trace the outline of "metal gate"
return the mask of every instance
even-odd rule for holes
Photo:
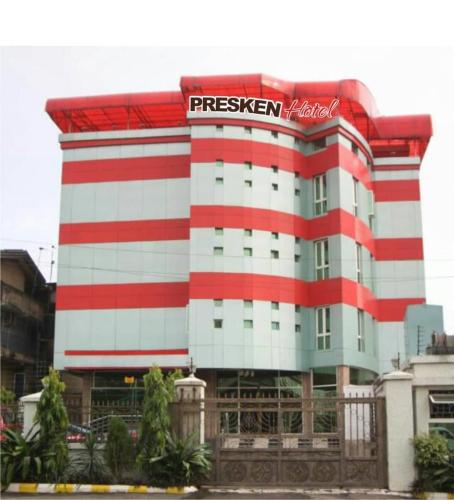
[[[205,439],[213,447],[213,469],[209,483],[218,485],[253,486],[277,485],[317,487],[386,487],[385,410],[384,399],[374,397],[346,398],[325,398],[304,399],[215,399],[205,400]]]

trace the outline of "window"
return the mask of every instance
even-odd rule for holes
[[[275,321],[274,321],[272,322],[271,323],[271,329],[276,331],[280,329],[280,323]]]
[[[295,237],[295,244],[300,244],[300,237]]]
[[[250,329],[253,328],[253,320],[247,319],[243,321],[243,324],[244,328]]]
[[[300,191],[299,189],[295,189],[294,191],[294,195],[297,197],[301,196],[300,195]]]
[[[251,170],[252,168],[252,162],[248,161],[245,161],[244,164],[245,169],[247,170]]]
[[[271,131],[271,136],[274,138],[278,138],[278,132],[274,131]]]
[[[223,131],[223,125],[216,125],[216,131]]]
[[[279,302],[273,302],[275,301],[271,302],[271,309],[274,310],[279,310]]]
[[[295,332],[301,332],[301,325],[299,324],[295,324]]]
[[[278,191],[278,184],[274,183],[272,183],[272,190],[277,191]]]
[[[301,306],[299,305],[295,305],[295,313],[300,313],[301,310]]]
[[[326,137],[323,137],[312,142],[314,148],[314,152],[315,151],[322,149],[326,147]]]
[[[246,187],[251,188],[252,186],[252,180],[245,180],[244,183]]]
[[[320,280],[329,278],[329,258],[328,243],[328,239],[314,241],[315,261],[315,275],[317,280]]]
[[[351,149],[353,153],[357,155],[359,150],[358,144],[357,146],[356,144],[352,142],[351,145]]]
[[[313,182],[314,204],[314,211],[315,215],[321,215],[327,213],[327,185],[326,174],[322,174],[314,177]]]
[[[358,283],[362,283],[362,247],[360,244],[356,243],[356,271],[357,279]]]
[[[294,257],[295,264],[296,262],[297,264],[300,260],[300,255],[295,254]]]
[[[365,345],[364,324],[364,311],[358,309],[357,320],[358,325],[357,326],[357,341],[358,351],[361,352],[365,352]]]
[[[355,216],[358,216],[358,189],[359,181],[355,178],[353,178],[353,212]]]
[[[222,328],[223,324],[223,320],[221,319],[214,319],[214,327],[215,329],[219,329]]]
[[[244,256],[251,256],[253,255],[253,251],[251,247],[244,247],[243,250]]]
[[[271,235],[272,239],[276,240],[279,239],[279,233],[275,232],[272,232]]]
[[[252,132],[252,127],[247,126],[243,128],[245,129],[244,130],[245,134],[251,134]]]
[[[223,161],[222,159],[216,159],[216,167],[223,167],[224,162]]]
[[[244,236],[251,237],[252,235],[252,229],[244,229]]]
[[[278,259],[279,257],[279,252],[276,250],[271,250],[270,255],[272,259]]]
[[[374,207],[374,196],[372,191],[368,191],[368,220],[370,229],[373,229],[373,221],[375,212]]]
[[[223,305],[223,299],[214,299],[213,302],[215,307],[222,307]]]
[[[223,185],[223,177],[216,177],[215,182],[216,185]]]
[[[278,173],[278,167],[276,165],[272,165],[271,168],[273,173]]]
[[[317,346],[317,350],[329,350],[331,347],[331,341],[330,318],[330,307],[322,307],[316,309],[316,330]]]
[[[243,302],[244,308],[252,308],[253,306],[253,301],[251,300],[244,300]]]
[[[299,146],[301,144],[301,140],[297,137],[296,138],[295,136],[294,141],[295,146]]]
[[[300,177],[300,173],[299,172],[295,172],[294,174],[295,178],[299,179],[298,178]]]
[[[223,255],[223,247],[214,247],[213,252],[214,255]]]
[[[216,227],[215,230],[215,235],[223,235],[223,228]]]

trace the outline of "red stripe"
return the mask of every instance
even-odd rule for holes
[[[392,298],[390,299],[377,299],[378,316],[378,320],[383,322],[398,321],[403,321],[405,314],[407,306],[415,304],[420,304],[425,303],[425,298],[404,298],[400,299]]]
[[[369,227],[351,214],[341,209],[330,210],[326,215],[312,219],[308,219],[295,215],[272,210],[247,207],[236,207],[216,205],[217,206],[192,206],[190,223],[192,228],[213,227],[218,227],[252,229],[289,234],[309,240],[339,234],[343,234],[356,240],[374,253],[372,234]]]
[[[185,307],[188,302],[188,282],[174,282],[168,283],[161,282],[157,283],[144,283],[101,285],[61,285],[57,287],[56,310],[62,310],[120,309],[137,308]]]
[[[189,219],[184,218],[180,219],[170,219],[127,221],[97,222],[95,223],[75,223],[61,224],[59,240],[61,245],[69,244],[90,243],[121,242],[144,241],[183,240],[189,239]]]
[[[107,367],[101,366],[65,366],[65,370],[69,370],[73,372],[78,371],[97,371],[95,372],[104,371],[113,371],[126,372],[124,371],[133,372],[141,372],[149,370],[149,365],[143,366],[126,366],[122,364],[121,366],[111,366]],[[161,370],[173,370],[178,368],[187,369],[187,365],[182,365],[164,366],[160,365]]]
[[[374,181],[373,186],[375,197],[375,201],[379,202],[400,201],[416,201],[420,200],[419,180],[385,180],[383,181]]]
[[[188,349],[155,349],[153,350],[65,350],[64,354],[67,356],[129,356],[152,355],[183,355],[188,354]]]
[[[281,170],[300,173],[302,177],[309,179],[316,175],[323,173],[332,168],[341,167],[353,175],[370,190],[372,185],[369,172],[367,168],[357,155],[340,144],[334,144],[308,157],[293,149],[277,145],[247,140],[231,139],[193,139],[191,143],[191,163],[213,162],[217,159],[221,159],[227,163],[243,163],[250,160],[254,165],[268,168],[275,164]]]
[[[120,181],[155,179],[185,178],[190,176],[190,157],[187,155],[176,155],[172,156],[160,156],[133,158],[111,159],[77,161],[63,162],[62,184]]]
[[[423,260],[423,242],[422,238],[388,238],[384,239],[375,239],[375,257],[377,261],[394,260]]]
[[[61,143],[61,150],[107,146],[118,145],[128,145],[158,143],[167,143],[190,142],[190,135],[181,135],[179,136],[147,137],[139,138],[130,138],[108,139],[84,140],[66,141]]]
[[[415,164],[411,165],[407,164],[400,165],[397,164],[393,165],[375,165],[372,170],[381,171],[392,171],[411,170],[420,170],[420,164]]]

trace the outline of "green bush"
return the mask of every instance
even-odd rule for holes
[[[109,424],[107,440],[104,452],[105,460],[115,478],[120,482],[122,481],[124,472],[128,470],[133,463],[134,445],[126,424],[123,419],[116,417],[111,417]]]
[[[53,462],[51,467],[43,471],[43,479],[50,482],[58,482],[66,467],[68,459],[68,446],[66,440],[66,433],[69,423],[67,412],[62,397],[62,393],[65,389],[65,385],[60,379],[59,372],[51,368],[47,376],[42,379],[44,388],[37,406],[37,410],[34,422],[39,425],[39,438],[43,447],[45,447],[53,456]]]
[[[150,459],[153,484],[165,486],[176,486],[199,485],[208,475],[211,469],[211,451],[207,445],[198,443],[194,434],[185,439],[181,439],[167,433],[164,454]]]
[[[32,429],[28,432],[26,436],[22,436],[20,431],[5,429],[2,433],[1,449],[0,453],[1,473],[1,480],[2,492],[6,489],[11,482],[28,482],[39,481],[43,474],[51,469],[55,458],[53,452],[49,451],[39,438],[39,431]]]
[[[438,434],[434,433],[416,436],[413,441],[415,449],[415,462],[418,473],[418,477],[414,485],[415,491],[454,492],[454,454],[450,453],[446,439]]]
[[[3,404],[11,404],[15,402],[16,398],[14,393],[3,386],[1,386],[0,395],[0,403]]]

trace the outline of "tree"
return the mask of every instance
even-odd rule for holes
[[[37,406],[37,410],[34,422],[39,425],[39,441],[53,455],[53,460],[48,462],[48,465],[43,472],[44,479],[51,481],[57,481],[61,476],[67,464],[68,458],[68,448],[66,440],[66,433],[69,423],[67,412],[62,398],[62,394],[65,389],[65,385],[60,378],[59,372],[49,367],[49,374],[42,379],[43,386],[44,388]]]
[[[175,398],[175,391],[174,384],[175,380],[182,377],[182,370],[177,370],[165,376],[159,367],[153,366],[144,377],[144,391],[143,414],[139,430],[137,463],[140,469],[147,474],[151,474],[150,465],[150,459],[163,455],[165,450],[166,442],[166,437],[170,429],[169,403]]]
[[[131,464],[133,457],[134,446],[126,424],[122,418],[113,416],[110,420],[109,424],[107,440],[104,452],[105,460],[115,478],[121,482],[122,481],[123,471],[127,469]]]

